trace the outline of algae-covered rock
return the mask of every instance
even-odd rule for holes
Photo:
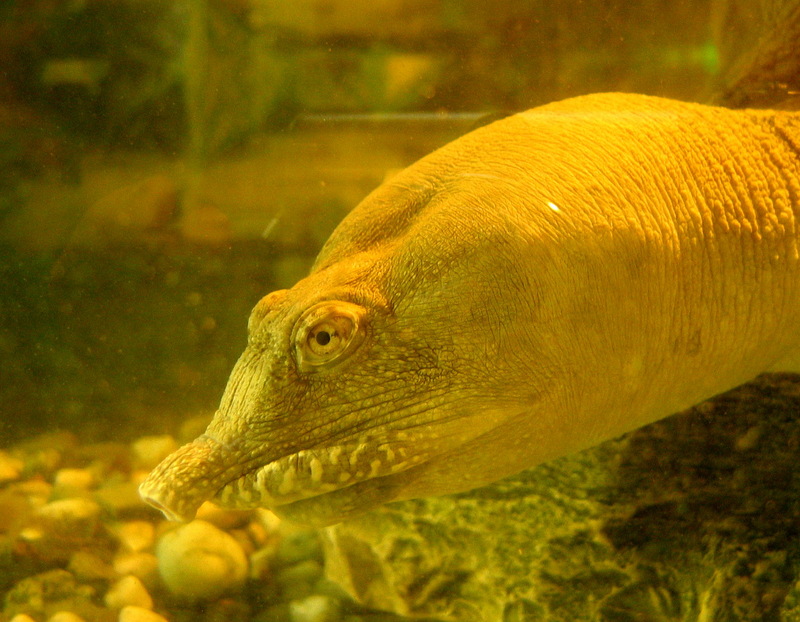
[[[800,514],[800,480],[797,476],[797,453],[800,446],[800,384],[795,376],[767,376],[686,412],[580,454],[532,469],[487,487],[459,495],[399,503],[325,531],[327,574],[355,597],[370,606],[407,615],[425,615],[444,620],[495,622],[512,620],[587,621],[793,620],[797,610],[798,553],[797,518]]]

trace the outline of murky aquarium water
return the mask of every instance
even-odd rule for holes
[[[800,216],[800,118],[794,118],[800,84],[800,3],[796,0],[178,0],[2,0],[0,15],[0,622],[384,622],[410,619],[475,622],[800,621],[800,386],[792,360],[800,311],[795,224]],[[409,171],[405,167],[458,139]]]

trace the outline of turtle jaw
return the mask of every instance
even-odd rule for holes
[[[249,472],[231,481],[218,490],[213,500],[224,508],[239,509],[262,507],[278,510],[294,503],[342,494],[367,482],[372,482],[404,471],[430,458],[431,454],[417,450],[412,455],[411,445],[405,435],[390,441],[364,438],[355,442],[300,451],[281,458]]]
[[[298,502],[343,492],[360,484],[402,472],[431,458],[431,452],[420,451],[419,447],[412,453],[415,444],[412,435],[400,432],[392,440],[363,438],[351,443],[304,450],[273,460],[254,468],[260,461],[257,456],[248,456],[244,459],[221,443],[205,435],[182,447],[162,461],[139,486],[139,493],[143,500],[162,512],[167,519],[185,522],[193,519],[200,505],[209,499],[228,509],[249,509],[259,507],[277,509]]]

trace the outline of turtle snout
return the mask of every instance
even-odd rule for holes
[[[183,446],[165,458],[147,477],[139,487],[140,498],[163,513],[168,520],[187,522],[193,519],[200,505],[207,500],[212,498],[227,481],[229,465],[236,464],[230,460],[225,446],[205,436],[203,436],[188,444]]]

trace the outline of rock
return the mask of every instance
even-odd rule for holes
[[[291,621],[290,607],[289,603],[278,603],[260,612],[253,620],[253,622],[284,622]]]
[[[7,489],[0,491],[0,508],[2,508],[2,512],[0,512],[0,533],[8,533],[14,531],[27,522],[34,510],[33,506],[28,497],[14,490]]]
[[[250,577],[258,581],[265,581],[270,579],[272,575],[271,566],[274,555],[274,551],[268,548],[261,548],[250,556]]]
[[[277,544],[282,537],[280,533],[280,527],[281,523],[280,519],[271,512],[267,510],[258,508],[254,510],[252,519],[247,528],[248,533],[251,539],[258,548],[262,548],[273,543],[277,546]]]
[[[52,493],[52,485],[42,479],[36,478],[25,481],[16,482],[9,485],[5,492],[24,497],[33,507],[40,507],[46,504],[50,498]]]
[[[102,530],[99,505],[92,500],[78,497],[53,501],[37,509],[30,518],[29,524],[20,530],[19,539],[33,550],[42,560],[53,561],[67,561],[74,552],[86,546],[98,544],[96,540]]]
[[[78,550],[71,555],[67,569],[74,574],[76,578],[82,581],[88,582],[100,580],[114,580],[118,575],[112,567],[105,561],[95,554],[82,550]]]
[[[155,541],[155,528],[153,524],[147,521],[129,521],[119,524],[115,530],[114,530],[124,550],[131,552],[141,552],[152,548]]]
[[[160,575],[168,589],[175,595],[192,601],[216,599],[223,594],[241,587],[248,574],[248,561],[240,546],[233,537],[204,521],[195,520],[166,533],[158,542],[156,553]]]
[[[290,602],[289,606],[290,618],[291,622],[338,622],[341,618],[341,603],[331,597],[320,595],[312,595],[301,600],[297,600]]]
[[[65,570],[57,569],[28,577],[18,582],[6,593],[3,612],[6,619],[22,614],[28,615],[37,620],[43,620],[59,612],[70,611],[86,620],[97,622],[106,622],[109,618],[107,610],[95,604],[95,590],[89,586],[78,584],[72,574]]]
[[[318,561],[322,561],[322,550],[318,534],[314,531],[302,531],[294,533],[288,534],[279,542],[275,557],[275,566],[292,565],[307,559],[314,559]]]
[[[33,474],[52,475],[58,468],[64,455],[74,450],[77,445],[77,439],[74,434],[67,432],[55,432],[43,434],[16,445],[14,453],[24,458],[25,463],[23,472],[28,475]]]
[[[715,0],[711,5],[711,31],[716,52],[719,56],[718,85],[722,91],[720,98],[724,104],[734,107],[768,107],[779,104],[789,96],[795,94],[800,81],[800,64],[795,54],[797,38],[800,34],[800,12],[794,0],[761,0],[755,5],[749,0]]]
[[[153,516],[157,513],[142,501],[138,493],[138,484],[134,481],[118,482],[103,486],[94,492],[92,497],[99,503],[118,517]]]
[[[93,247],[113,244],[124,240],[128,242],[164,233],[168,226],[177,217],[179,201],[179,190],[174,180],[167,176],[159,174],[126,186],[119,187],[90,205],[87,211],[73,232],[73,243],[79,245],[92,245]]]
[[[4,484],[19,479],[25,463],[20,459],[12,456],[4,451],[0,451],[0,483]]]
[[[74,613],[67,611],[61,611],[54,614],[48,618],[47,622],[85,622],[83,618],[79,616]]]
[[[148,436],[142,437],[135,441],[131,446],[135,467],[149,470],[153,468],[167,456],[178,448],[176,440],[170,435],[161,435],[157,436]]]
[[[314,588],[314,584],[322,577],[323,570],[322,566],[317,560],[309,559],[281,569],[275,576],[275,582],[280,586],[282,595],[285,600],[292,600],[306,597],[312,594]]]
[[[797,474],[797,449],[800,445],[800,385],[796,375],[767,375],[694,408],[591,449],[543,465],[471,492],[397,503],[323,530],[326,540],[326,572],[364,605],[397,613],[466,622],[492,622],[518,620],[567,620],[574,622],[625,620],[684,620],[692,618],[699,598],[708,620],[800,620],[800,566],[796,562],[796,521],[800,484]],[[763,428],[756,442],[739,442],[756,426]]]
[[[238,528],[248,524],[253,515],[253,510],[232,510],[224,509],[210,502],[205,502],[200,507],[197,512],[196,518],[210,523],[224,530],[228,530]]]
[[[118,622],[169,622],[166,618],[152,611],[141,607],[131,606],[126,606],[119,612]]]
[[[208,603],[203,607],[204,611],[203,622],[228,622],[244,620],[250,620],[251,614],[250,606],[245,602],[228,598],[224,598]]]
[[[52,526],[57,526],[62,530],[87,536],[94,534],[99,523],[100,507],[96,502],[85,498],[72,498],[53,501],[38,509],[35,515]]]
[[[272,512],[263,508],[256,508],[254,511],[254,520],[269,534],[276,534],[280,531],[282,522],[280,518]]]
[[[75,459],[78,463],[85,465],[85,469],[93,474],[96,481],[105,481],[111,478],[118,477],[124,473],[128,473],[131,469],[132,456],[129,444],[115,441],[104,441],[76,447],[74,451]]]
[[[114,570],[119,576],[132,575],[138,577],[146,585],[152,587],[156,582],[158,575],[158,561],[154,554],[142,552],[140,553],[123,553],[119,554],[114,558],[113,565]]]
[[[83,491],[88,490],[96,484],[96,479],[94,474],[87,469],[63,468],[57,471],[54,478],[54,486],[57,491]]]
[[[213,246],[221,246],[229,243],[232,237],[232,232],[230,220],[226,213],[213,204],[201,199],[196,201],[188,200],[184,203],[183,216],[180,221],[180,227],[182,235],[188,242]]]
[[[105,596],[104,601],[107,606],[113,609],[121,609],[127,606],[134,606],[146,609],[152,609],[153,605],[153,601],[150,595],[140,579],[132,575],[124,577],[111,586]]]

